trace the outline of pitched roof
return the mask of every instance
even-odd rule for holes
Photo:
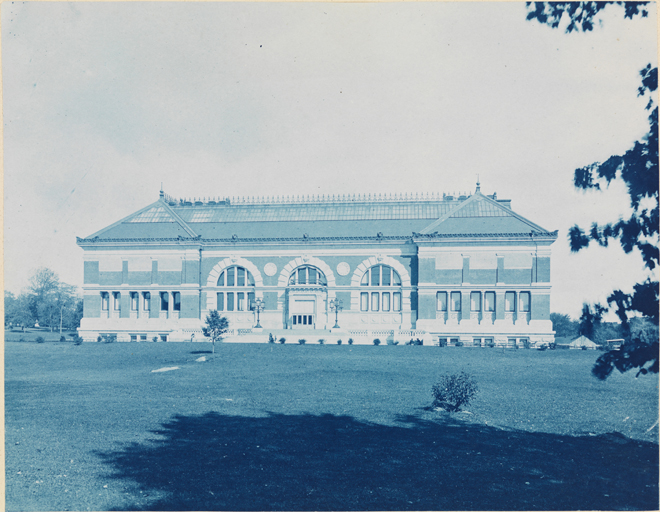
[[[158,239],[181,239],[224,240],[228,239],[273,240],[309,238],[314,239],[344,239],[369,238],[404,239],[418,233],[429,237],[442,236],[447,237],[477,235],[492,236],[529,235],[530,231],[552,236],[548,231],[512,212],[506,200],[496,200],[477,192],[468,198],[457,200],[436,196],[417,198],[400,197],[379,198],[363,197],[320,199],[287,200],[267,202],[261,199],[243,200],[235,204],[227,200],[216,202],[178,202],[163,196],[157,201],[119,221],[79,241],[83,242]]]

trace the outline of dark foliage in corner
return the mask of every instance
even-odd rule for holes
[[[624,7],[625,13],[625,18],[631,19],[635,16],[648,17],[648,11],[646,5],[650,2],[626,2],[622,1],[608,2],[602,1],[596,2],[589,1],[585,2],[527,2],[527,20],[536,20],[557,29],[563,16],[567,15],[568,24],[565,32],[582,31],[587,32],[593,30],[597,14],[609,5],[620,5]]]
[[[450,412],[455,412],[460,410],[461,406],[466,405],[474,398],[478,391],[478,387],[473,377],[465,372],[461,372],[458,374],[448,374],[441,376],[439,382],[433,386],[432,391],[434,399],[432,406],[442,408]]]
[[[575,224],[569,231],[569,239],[572,252],[576,252],[586,247],[593,241],[606,248],[612,238],[617,240],[626,253],[638,250],[648,271],[653,271],[659,262],[660,254],[657,243],[659,227],[658,196],[659,181],[658,144],[658,108],[654,104],[653,96],[658,87],[657,68],[649,64],[640,71],[641,83],[637,90],[637,96],[649,96],[645,109],[649,112],[649,132],[622,155],[613,155],[603,162],[596,162],[576,170],[574,176],[574,187],[584,190],[601,190],[615,180],[621,180],[627,188],[632,212],[628,218],[622,218],[618,222],[602,225],[595,223],[586,231]],[[630,294],[616,289],[607,299],[609,305],[616,308],[616,313],[622,324],[625,342],[622,350],[606,353],[599,357],[591,373],[601,379],[607,378],[615,368],[622,372],[635,368],[640,368],[639,374],[658,373],[657,341],[646,343],[630,333],[629,318],[639,312],[657,326],[660,312],[657,277],[653,274],[644,281],[636,284]],[[625,18],[631,19],[638,15],[642,17],[648,17],[647,2],[536,2],[527,4],[528,13],[527,18],[557,28],[563,15],[568,16],[567,32],[593,30],[595,15],[610,4],[624,6]],[[591,315],[599,316],[597,308]],[[594,320],[586,318],[585,327],[588,323]]]

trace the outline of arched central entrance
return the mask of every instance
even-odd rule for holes
[[[287,289],[287,327],[291,329],[316,329],[317,325],[324,326],[326,322],[325,307],[327,300],[327,280],[323,272],[318,268],[312,265],[303,265],[293,269],[289,278]]]

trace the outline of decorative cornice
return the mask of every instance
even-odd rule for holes
[[[558,230],[551,232],[494,233],[457,233],[453,234],[433,233],[426,234],[413,232],[412,235],[378,236],[314,237],[285,237],[243,238],[234,235],[230,238],[203,238],[199,236],[192,238],[187,238],[180,235],[175,238],[109,238],[99,239],[99,237],[89,238],[83,238],[77,237],[77,244],[132,242],[184,242],[207,243],[230,242],[235,243],[240,242],[244,243],[263,242],[282,242],[287,241],[299,242],[322,241],[377,241],[388,240],[392,241],[448,239],[457,238],[461,239],[470,238],[533,238],[556,239],[558,235]]]

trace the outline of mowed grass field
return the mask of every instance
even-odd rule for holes
[[[658,376],[613,375],[602,383],[589,373],[598,351],[551,351],[391,346],[218,344],[213,356],[205,343],[9,343],[5,343],[6,510],[611,510],[658,509]],[[431,387],[442,373],[463,371],[473,374],[481,390],[465,414],[430,411]],[[180,369],[155,374],[151,370],[176,366]]]

